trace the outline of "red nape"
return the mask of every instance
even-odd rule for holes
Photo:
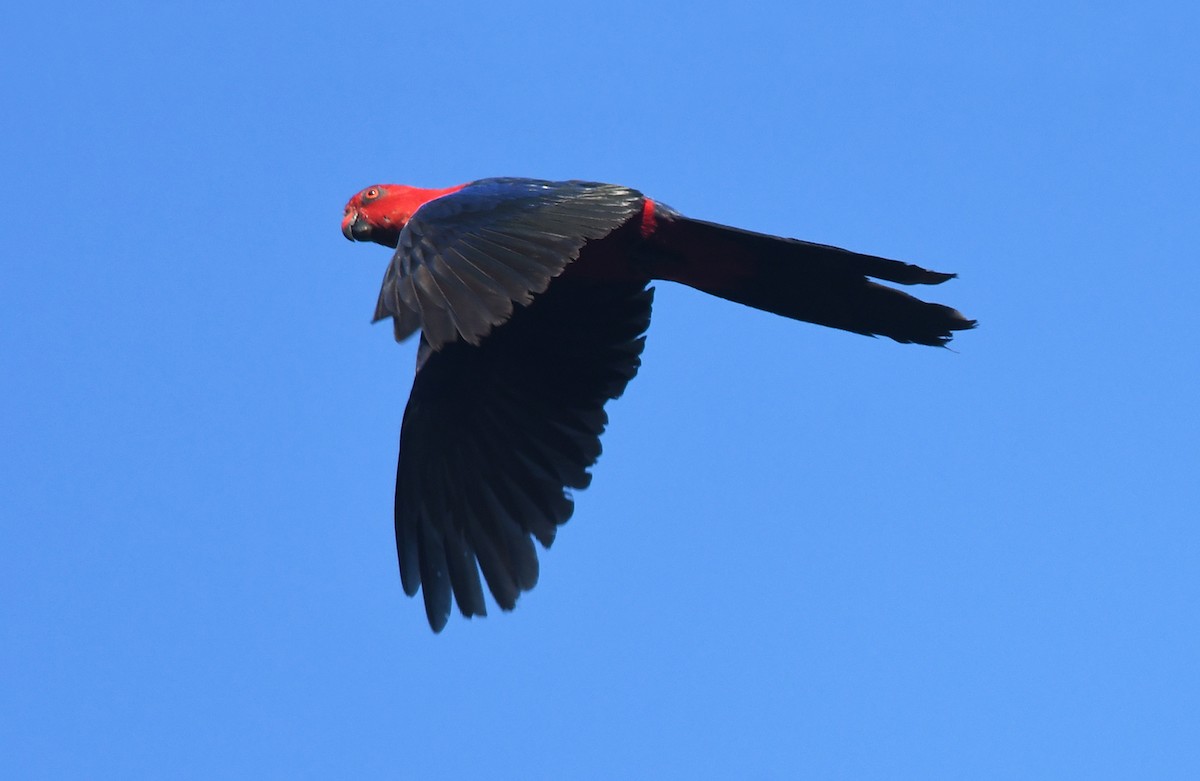
[[[430,188],[420,188],[403,185],[386,185],[385,196],[380,199],[380,203],[386,203],[390,215],[397,224],[403,225],[424,204],[463,189],[467,184],[463,184],[445,188],[438,189]]]

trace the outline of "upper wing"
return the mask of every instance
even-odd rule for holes
[[[520,593],[533,587],[538,577],[538,561],[531,535],[547,548],[574,508],[567,489],[586,487],[591,479],[587,471],[601,453],[599,438],[607,423],[605,401],[619,396],[638,369],[653,295],[639,283],[581,285],[569,277],[558,280],[527,307],[519,307],[504,326],[493,331],[479,347],[459,340],[433,352],[423,343],[423,357],[403,419],[396,488],[395,521],[398,554],[404,590],[411,596],[421,587],[431,628],[439,632],[449,618],[451,593],[465,616],[486,614],[479,569],[501,608],[512,609]]]
[[[420,329],[434,351],[459,338],[476,346],[491,329],[511,317],[514,303],[527,304],[578,255],[586,240],[602,238],[637,214],[643,195],[627,187],[578,181],[560,182],[526,179],[485,179],[423,205],[406,224],[385,278],[376,310],[376,320],[392,315],[398,341]]]

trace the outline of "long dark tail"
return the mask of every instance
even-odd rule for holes
[[[917,266],[819,244],[761,234],[679,216],[661,220],[649,240],[654,249],[653,274],[658,278],[680,282],[715,296],[795,319],[868,335],[883,335],[900,342],[940,346],[951,340],[953,331],[970,329],[976,324],[953,308],[925,301],[872,281],[868,277],[903,284],[940,284],[956,275],[930,271]]]

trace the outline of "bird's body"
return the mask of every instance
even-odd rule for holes
[[[620,395],[637,372],[656,279],[680,282],[723,298],[796,319],[909,343],[940,345],[975,323],[949,307],[924,302],[867,278],[906,284],[937,284],[953,277],[896,261],[689,219],[631,189],[614,185],[522,179],[488,179],[439,190],[380,184],[358,193],[347,205],[341,229],[348,238],[396,247],[376,308],[376,319],[392,318],[397,340],[421,331],[417,374],[403,420],[396,490],[395,522],[402,581],[408,595],[422,589],[430,625],[439,632],[449,617],[451,594],[465,616],[486,614],[479,571],[500,607],[511,610],[519,594],[535,585],[539,569],[533,539],[548,547],[574,508],[568,490],[586,487],[607,419],[604,404]]]

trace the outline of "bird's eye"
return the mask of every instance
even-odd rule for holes
[[[382,195],[382,190],[378,187],[371,187],[364,191],[362,195],[362,199],[363,203],[375,200]]]

